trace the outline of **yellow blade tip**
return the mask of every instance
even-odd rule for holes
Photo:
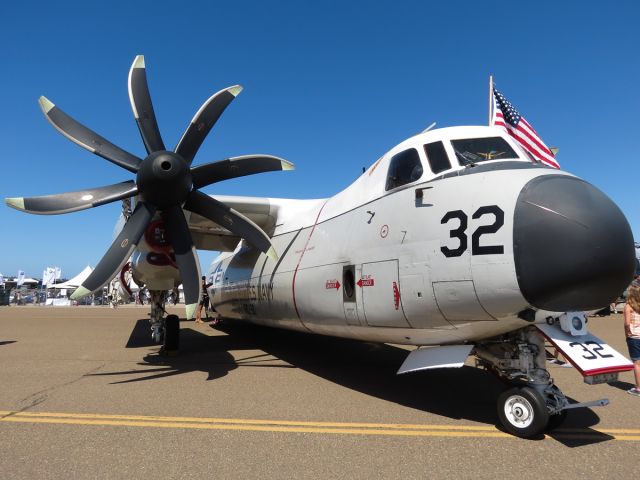
[[[278,256],[274,248],[272,246],[266,253],[266,255],[274,261],[276,261],[278,260]]]
[[[281,160],[281,162],[282,170],[285,171],[294,170],[295,168],[294,164],[291,162],[285,160]]]
[[[45,114],[48,114],[50,110],[54,108],[55,106],[51,101],[44,96],[42,96],[38,99],[41,108]]]
[[[189,320],[195,317],[195,311],[198,304],[194,303],[195,304],[190,304],[185,306],[186,314],[186,319]]]
[[[145,62],[144,55],[137,55],[134,60],[133,64],[133,68],[140,68],[144,69],[145,67]]]
[[[235,97],[237,97],[243,89],[243,87],[239,85],[237,85],[235,86],[231,87],[227,90]]]
[[[22,197],[16,197],[12,198],[5,198],[5,203],[9,206],[16,209],[21,210],[25,210],[24,202],[24,198]]]
[[[69,299],[73,300],[77,300],[86,296],[92,293],[92,292],[82,286],[79,286],[74,292]]]

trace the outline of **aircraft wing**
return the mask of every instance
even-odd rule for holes
[[[268,198],[258,197],[230,196],[217,195],[212,197],[248,218],[265,231],[268,236],[272,236],[275,229],[279,209],[279,205]],[[195,213],[191,213],[188,217],[188,226],[196,249],[220,251],[233,251],[241,239],[237,236],[233,235],[229,230]],[[189,211],[184,213],[188,215]]]

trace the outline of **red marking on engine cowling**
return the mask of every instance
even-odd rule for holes
[[[172,250],[172,247],[167,236],[165,223],[161,218],[150,223],[145,230],[144,236],[147,243],[153,251],[147,254],[146,259],[149,264],[156,266],[172,266],[177,268],[175,261],[175,255]]]
[[[172,249],[166,233],[166,229],[164,221],[161,219],[151,222],[147,227],[144,235],[147,243],[154,251],[166,253]]]
[[[121,284],[128,294],[130,297],[132,294],[132,292],[126,280],[125,276],[128,271],[131,270],[131,262],[127,262],[123,268],[121,269],[120,276],[120,280]]]
[[[400,292],[398,287],[397,282],[393,281],[393,293],[395,310],[399,310],[400,302]]]

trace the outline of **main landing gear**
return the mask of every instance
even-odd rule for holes
[[[527,327],[495,340],[483,342],[475,347],[475,354],[477,358],[477,365],[495,373],[502,379],[509,383],[510,387],[499,396],[497,408],[500,422],[506,431],[518,437],[531,438],[560,426],[567,416],[567,409],[586,406],[601,405],[602,403],[594,402],[579,404],[570,404],[564,394],[555,386],[549,372],[545,369],[546,357],[543,337],[535,327]]]
[[[164,318],[166,297],[165,291],[151,290],[151,312],[150,317],[152,337],[154,342],[163,344],[160,351],[161,354],[172,356],[177,354],[179,347],[179,340],[180,330],[179,319],[177,315],[168,315]]]

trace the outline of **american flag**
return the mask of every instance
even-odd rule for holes
[[[502,127],[525,149],[534,157],[545,164],[559,169],[560,166],[551,150],[546,146],[534,129],[505,97],[493,87],[493,112],[491,124]]]

